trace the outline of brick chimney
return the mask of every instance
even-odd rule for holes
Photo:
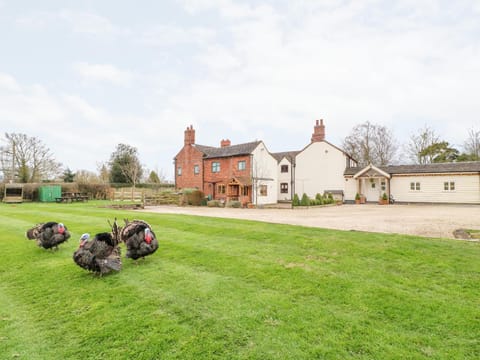
[[[195,130],[194,130],[192,125],[191,124],[189,128],[188,126],[184,133],[184,145],[191,145],[195,143]]]
[[[314,127],[314,132],[312,135],[311,142],[315,142],[324,141],[325,139],[325,127],[323,123],[323,119],[319,120],[316,120],[316,124]]]
[[[231,145],[231,141],[228,139],[222,139],[221,141],[221,145],[222,149],[223,147],[227,147]]]

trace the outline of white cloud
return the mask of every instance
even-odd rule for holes
[[[170,46],[182,44],[208,44],[215,36],[215,32],[211,29],[203,27],[196,27],[188,28],[172,25],[157,25],[144,31],[139,35],[138,40],[139,42],[147,45],[160,46]]]
[[[16,92],[20,90],[20,87],[16,80],[11,76],[7,74],[0,73],[0,91],[3,91]]]
[[[76,11],[68,9],[63,9],[58,11],[37,11],[27,15],[22,15],[16,19],[16,24],[22,27],[33,29],[45,29],[52,26],[65,25],[73,32],[91,35],[110,35],[129,34],[129,29],[122,29],[116,26],[106,17],[93,13],[85,11]]]
[[[84,79],[88,81],[99,81],[108,82],[117,85],[121,85],[125,86],[129,86],[134,77],[132,73],[128,71],[118,69],[118,68],[111,64],[90,64],[86,62],[77,62],[73,64],[73,69]]]
[[[117,31],[116,27],[110,22],[110,20],[100,15],[86,12],[77,12],[69,10],[61,10],[57,15],[59,19],[63,20],[67,23],[70,24],[74,32],[93,34],[106,34],[113,33]]]

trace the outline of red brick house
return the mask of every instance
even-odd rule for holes
[[[239,201],[244,205],[248,203],[276,203],[276,175],[277,167],[275,158],[269,153],[262,141],[257,141],[235,145],[231,145],[230,140],[222,140],[219,147],[204,146],[195,143],[195,131],[191,125],[185,131],[183,148],[175,157],[175,185],[176,189],[196,188],[204,192],[208,198],[226,201]]]

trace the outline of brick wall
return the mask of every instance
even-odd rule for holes
[[[206,195],[210,195],[211,198],[226,200],[228,189],[228,185],[233,178],[251,178],[251,159],[250,155],[243,155],[234,157],[209,159],[204,160],[204,191]],[[215,162],[220,163],[220,172],[216,173],[212,173],[212,163]],[[244,196],[240,194],[239,199],[242,203],[249,202],[251,194]],[[218,185],[225,185],[226,194],[218,194]],[[238,161],[245,161],[245,170],[238,170]]]
[[[184,188],[196,188],[204,192],[203,185],[203,168],[202,164],[203,158],[203,153],[190,144],[186,144],[176,157],[175,180],[176,188],[180,190]],[[199,174],[194,173],[194,165],[198,165],[199,169]],[[178,174],[178,168],[181,167],[181,175]]]

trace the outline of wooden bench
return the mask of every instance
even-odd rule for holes
[[[55,199],[57,203],[66,202],[76,202],[80,201],[85,202],[83,201],[88,201],[88,196],[84,194],[78,193],[63,193],[61,197],[56,197]]]

